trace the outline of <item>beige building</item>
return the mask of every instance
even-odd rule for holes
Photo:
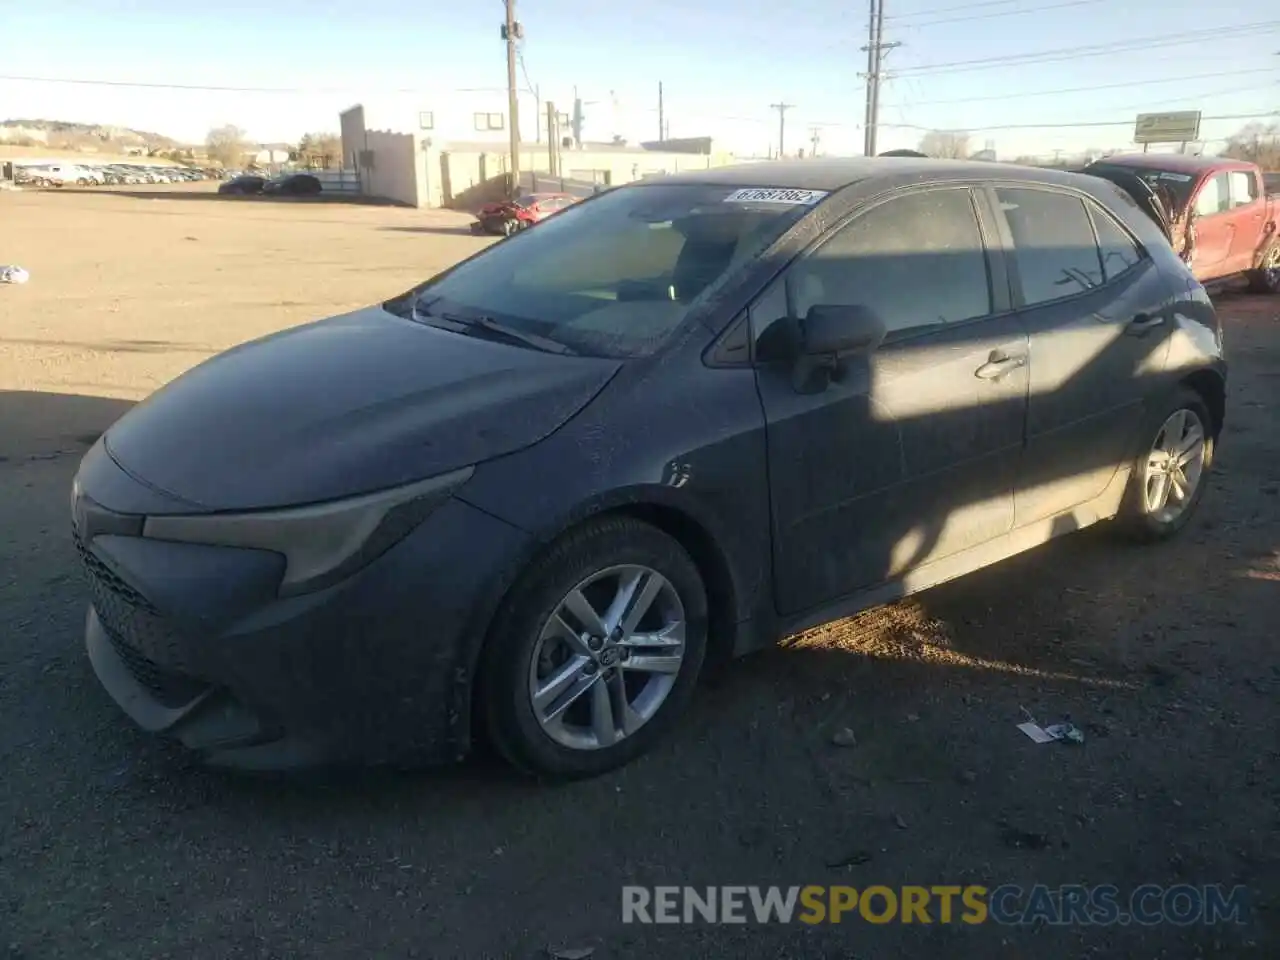
[[[417,207],[454,206],[467,209],[498,196],[508,170],[509,143],[504,110],[481,110],[473,108],[493,105],[467,101],[443,115],[439,106],[416,114],[368,109],[359,103],[340,114],[344,167],[358,172],[364,193]],[[580,148],[541,142],[526,134],[519,156],[523,187],[584,193],[599,185],[618,185],[652,175],[721,166],[734,161],[731,154],[715,152],[704,138],[697,141],[700,152],[665,151],[608,144],[585,144]],[[459,136],[468,114],[476,125],[480,114],[501,114],[501,125],[476,138]],[[371,116],[386,125],[370,123]],[[440,132],[452,132],[455,136],[443,137]],[[453,117],[443,126],[442,116]]]

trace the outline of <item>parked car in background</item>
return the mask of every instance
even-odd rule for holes
[[[290,173],[269,181],[264,186],[263,193],[288,196],[312,196],[319,195],[323,188],[321,181],[315,175],[304,173]]]
[[[261,194],[267,182],[266,178],[255,175],[243,174],[220,184],[217,192],[221,194],[240,195]]]
[[[1245,278],[1254,292],[1280,293],[1280,198],[1270,195],[1260,168],[1254,163],[1219,157],[1200,157],[1151,153],[1109,156],[1084,168],[1084,172],[1110,179],[1129,190],[1160,219],[1164,219],[1169,237],[1202,283],[1218,282],[1239,276]]]
[[[531,226],[577,202],[577,198],[567,193],[528,193],[511,200],[500,201],[484,205],[477,214],[477,219],[472,228],[472,232],[507,236]]]
[[[555,778],[595,774],[631,760],[665,735],[694,694],[704,662],[770,645],[783,635],[927,588],[1107,518],[1138,541],[1170,539],[1188,523],[1202,497],[1224,418],[1226,369],[1215,308],[1156,226],[1121,189],[1097,177],[984,163],[877,158],[759,162],[618,186],[487,249],[383,304],[271,335],[201,363],[122,416],[84,456],[71,492],[74,541],[88,575],[87,653],[104,688],[141,727],[171,735],[218,764],[259,769],[351,760],[396,763],[459,758],[482,735],[518,767]]]
[[[78,186],[89,186],[104,182],[105,178],[97,171],[77,165],[55,163],[29,168],[31,181],[37,185],[63,187],[71,185]]]

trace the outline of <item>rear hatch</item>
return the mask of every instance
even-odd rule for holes
[[[1165,207],[1153,188],[1137,174],[1116,166],[1107,166],[1091,163],[1080,172],[1105,179],[1113,183],[1131,197],[1138,205],[1161,229],[1167,239],[1172,240],[1172,223],[1171,214]]]

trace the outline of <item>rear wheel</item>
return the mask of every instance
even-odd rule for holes
[[[1141,541],[1161,540],[1173,536],[1188,523],[1204,494],[1214,449],[1213,421],[1203,398],[1189,388],[1180,388],[1170,402],[1154,408],[1144,427],[1144,444],[1135,461],[1124,501],[1118,519],[1123,529],[1134,539]]]
[[[479,669],[479,704],[491,739],[501,754],[522,770],[559,779],[595,775],[624,764],[644,752],[665,734],[693,694],[706,649],[707,603],[705,588],[695,563],[678,543],[654,527],[631,518],[615,517],[592,522],[566,535],[515,587],[494,622]]]
[[[1264,254],[1259,268],[1248,273],[1249,288],[1252,292],[1280,294],[1280,241],[1274,241]]]

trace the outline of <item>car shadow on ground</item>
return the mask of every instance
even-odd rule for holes
[[[55,453],[81,454],[97,440],[113,422],[134,405],[134,401],[91,396],[57,394],[29,391],[0,391],[0,463],[11,463],[34,459],[48,459]],[[32,502],[48,497],[56,500],[61,493],[40,489],[28,493]],[[17,529],[10,520],[0,521],[0,528]],[[5,506],[13,510],[15,504]]]
[[[484,234],[474,234],[469,224],[457,224],[455,225],[418,226],[384,226],[377,228],[382,231],[389,232],[440,235],[455,236],[474,236],[482,238],[494,238]]]

